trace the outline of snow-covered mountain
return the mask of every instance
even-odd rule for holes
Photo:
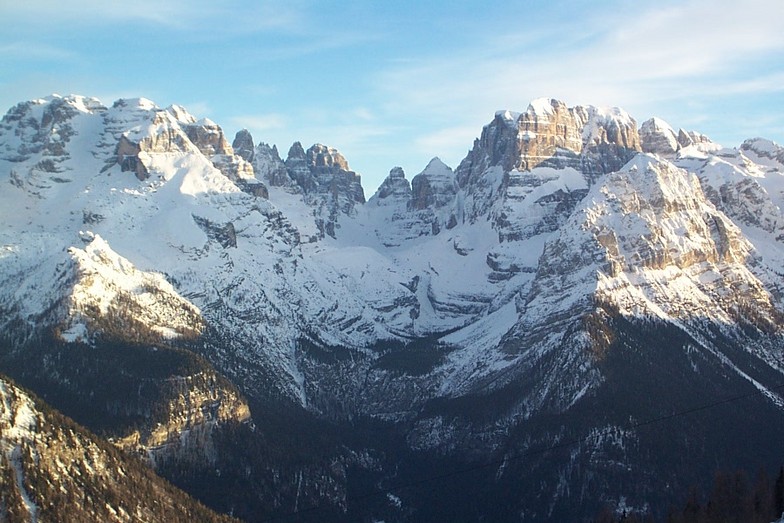
[[[222,405],[198,423],[247,422],[247,406],[218,373],[226,376],[252,403],[275,410],[291,404],[304,416],[336,423],[385,423],[412,455],[422,451],[452,463],[520,456],[539,446],[571,440],[582,442],[570,456],[549,462],[514,459],[487,477],[497,488],[516,488],[510,473],[537,477],[538,487],[526,487],[509,513],[487,512],[505,520],[510,513],[532,520],[574,515],[608,500],[641,508],[667,498],[645,493],[708,466],[721,444],[703,444],[692,472],[682,466],[663,467],[643,446],[651,437],[632,428],[636,422],[685,408],[717,391],[759,391],[752,410],[772,417],[771,426],[784,426],[782,307],[784,148],[759,138],[727,150],[695,131],[677,131],[657,117],[639,124],[619,108],[571,107],[557,100],[534,100],[524,112],[499,111],[455,170],[435,158],[410,181],[395,167],[367,203],[360,179],[340,152],[329,146],[292,144],[286,157],[242,130],[230,144],[220,126],[176,106],[161,108],[146,99],[118,100],[110,108],[93,98],[53,96],[16,105],[0,122],[0,323],[7,368],[18,368],[30,347],[46,342],[99,350],[106,344],[157,345],[199,356],[199,373],[217,377],[193,382],[193,398]],[[380,441],[370,437],[338,453],[342,462],[388,474],[394,460]],[[41,371],[19,372],[34,383],[63,383],[64,351],[41,352]],[[692,447],[700,436],[687,431],[668,442],[668,456]],[[652,466],[660,475],[626,488],[624,480]],[[350,511],[345,492],[331,487],[330,503]],[[394,512],[396,518],[422,518],[421,508]],[[751,428],[762,422],[743,420],[736,413],[726,418]],[[409,493],[403,501],[417,508],[420,498]],[[311,495],[324,488],[313,480]],[[747,459],[737,451],[726,460]]]

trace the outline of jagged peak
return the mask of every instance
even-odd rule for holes
[[[210,119],[206,117],[196,120],[195,124],[207,128],[220,128],[220,127],[217,123]]]
[[[263,154],[271,157],[277,160],[281,160],[277,146],[274,144],[270,145],[265,142],[260,142],[256,145],[255,149],[259,154]]]
[[[533,114],[540,116],[550,115],[554,114],[557,108],[566,108],[566,104],[559,100],[545,97],[541,97],[533,100],[529,103],[526,113]]]
[[[452,168],[447,165],[438,157],[433,157],[429,162],[425,168],[420,174],[430,176],[436,175],[443,176],[443,175],[454,176]]]
[[[402,167],[396,166],[391,169],[387,178],[390,179],[402,178],[405,179],[405,173]]]
[[[338,168],[345,171],[351,171],[346,159],[337,149],[320,143],[316,143],[309,148],[306,152],[306,156],[308,163],[311,168]]]
[[[236,132],[232,145],[234,152],[248,162],[253,162],[255,155],[255,147],[252,135],[246,128]],[[277,156],[277,151],[275,151],[275,156]]]
[[[672,156],[676,154],[682,145],[672,127],[665,121],[657,117],[653,117],[645,121],[640,127],[639,133],[643,152],[658,154],[665,156]]]
[[[287,156],[287,163],[291,159],[306,159],[305,151],[300,141],[295,141],[289,149]]]
[[[32,104],[41,105],[56,103],[64,103],[84,113],[91,113],[97,110],[105,110],[106,108],[98,98],[74,94],[71,94],[63,96],[56,93],[50,94],[52,95],[30,101]]]
[[[149,99],[142,97],[136,98],[120,98],[113,103],[112,108],[120,109],[121,108],[138,109],[150,111],[160,109],[156,103]]]
[[[197,119],[188,111],[182,105],[173,104],[166,108],[167,112],[173,115],[176,120],[182,123],[187,124],[193,124],[197,122]]]
[[[757,137],[758,138],[747,139],[741,144],[740,149],[746,154],[751,153],[761,160],[772,160],[779,164],[784,164],[784,147],[773,141],[768,139]]]
[[[409,182],[405,177],[405,173],[402,167],[396,166],[391,169],[388,175],[379,187],[376,193],[368,202],[372,204],[379,204],[383,201],[402,200],[406,202],[410,199],[411,193],[411,186]]]
[[[654,116],[642,123],[640,129],[643,130],[660,131],[675,133],[674,129],[664,120],[658,117]]]
[[[750,149],[760,153],[763,152],[770,154],[779,154],[784,148],[774,141],[760,137],[756,137],[745,140],[741,145],[741,149]]]

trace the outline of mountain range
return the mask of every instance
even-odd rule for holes
[[[639,124],[621,108],[575,106],[551,99],[534,100],[524,112],[498,111],[454,170],[436,157],[412,179],[394,167],[374,195],[366,199],[360,178],[340,152],[328,145],[294,143],[285,155],[242,130],[230,142],[220,125],[175,105],[163,109],[146,99],[122,99],[107,107],[95,98],[55,95],[17,104],[0,121],[0,371],[127,454],[139,456],[155,471],[217,511],[251,521],[279,518],[321,521],[510,521],[589,520],[602,508],[659,515],[718,468],[778,469],[784,421],[784,308],[780,286],[784,283],[784,148],[764,138],[749,139],[736,148],[724,148],[696,131],[676,130],[656,117]],[[19,462],[4,430],[4,464]],[[19,488],[35,507],[46,503],[29,489]],[[17,486],[30,476],[17,466]]]

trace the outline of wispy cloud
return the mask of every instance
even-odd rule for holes
[[[526,44],[509,47],[514,37],[498,37],[484,46],[447,57],[435,56],[424,59],[417,64],[390,68],[377,80],[380,88],[389,92],[400,105],[412,103],[418,107],[463,105],[471,99],[503,101],[538,91],[559,92],[579,98],[608,98],[607,92],[615,99],[650,99],[650,95],[656,95],[657,85],[645,86],[650,82],[664,82],[697,78],[724,73],[759,54],[784,51],[784,34],[779,25],[784,16],[784,2],[764,0],[735,2],[693,0],[680,6],[622,15],[594,14],[587,22],[590,43],[576,50],[571,46],[529,50]],[[564,32],[581,31],[579,25],[565,26]],[[558,31],[552,26],[548,31],[551,35]],[[597,35],[596,25],[604,28]]]
[[[237,126],[249,129],[253,131],[265,131],[286,128],[286,118],[280,114],[270,113],[272,114],[248,115],[238,116],[231,118],[232,123]]]
[[[416,138],[415,143],[418,149],[423,153],[433,155],[437,155],[451,152],[456,144],[462,144],[462,148],[466,150],[470,147],[473,140],[476,136],[478,130],[476,126],[470,125],[449,127],[422,135]],[[455,158],[443,158],[443,160],[450,161],[455,161]]]
[[[22,41],[0,44],[0,59],[7,60],[69,60],[77,58],[77,54],[67,49],[38,42]]]
[[[75,26],[101,26],[108,22],[115,23],[141,22],[153,24],[168,28],[192,31],[197,28],[209,29],[209,33],[248,32],[294,29],[300,25],[299,10],[294,7],[295,2],[271,1],[249,3],[237,1],[218,2],[203,0],[135,0],[132,4],[99,0],[76,0],[66,3],[53,0],[27,0],[23,2],[8,3],[1,8],[9,17],[33,20],[40,25],[52,27],[62,27],[67,24],[64,29]]]
[[[387,111],[410,115],[430,114],[445,126],[442,131],[428,132],[416,138],[418,144],[448,147],[451,141],[453,150],[464,151],[466,146],[464,130],[473,126],[476,135],[482,123],[488,121],[497,108],[524,109],[531,98],[553,96],[572,104],[620,105],[642,117],[664,102],[737,94],[781,90],[784,73],[784,33],[779,25],[784,16],[784,3],[779,0],[751,0],[744,2],[721,0],[693,0],[639,10],[593,8],[582,16],[552,22],[532,23],[538,30],[531,35],[520,35],[518,25],[464,49],[421,57],[417,60],[391,64],[374,79],[374,86]],[[754,63],[765,64],[767,74],[747,77]],[[570,43],[560,46],[561,36]],[[552,45],[539,37],[546,34]]]

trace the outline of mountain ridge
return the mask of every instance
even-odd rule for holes
[[[436,157],[411,180],[397,167],[366,202],[360,179],[339,151],[322,144],[293,144],[284,161],[277,150],[241,130],[230,144],[219,124],[192,116],[180,105],[162,109],[146,99],[119,100],[107,108],[94,99],[72,95],[19,103],[0,122],[0,174],[9,182],[0,193],[6,226],[2,236],[0,319],[11,353],[48,328],[63,342],[99,347],[106,332],[129,344],[163,343],[199,354],[256,405],[295,405],[309,416],[335,423],[388,423],[409,452],[432,452],[441,459],[469,460],[516,448],[522,433],[529,443],[564,437],[564,431],[587,437],[599,429],[585,412],[608,408],[602,427],[621,427],[624,415],[648,416],[656,406],[641,400],[648,412],[627,414],[612,405],[608,391],[637,396],[632,383],[622,383],[621,362],[653,392],[668,394],[643,377],[654,353],[673,364],[673,398],[686,399],[689,375],[713,389],[719,381],[760,390],[763,398],[754,408],[778,417],[784,402],[774,387],[784,368],[784,340],[780,267],[784,257],[784,148],[763,139],[749,140],[736,149],[724,149],[697,132],[674,129],[658,118],[640,125],[623,109],[568,105],[553,99],[534,100],[524,112],[498,111],[454,171]],[[531,503],[531,519],[547,519],[573,501],[586,508],[589,498],[571,499],[555,478],[568,476],[569,489],[586,489],[591,476],[564,472],[578,466],[604,471],[586,452],[556,466],[519,469],[541,478],[541,491],[531,490],[520,503]],[[371,439],[339,459],[384,467],[389,453]],[[672,341],[672,352],[641,335],[654,325]],[[643,454],[624,449],[631,470],[653,465]],[[528,420],[564,419],[561,432],[545,423],[537,430]],[[670,439],[673,450],[688,447],[695,436],[686,433],[683,440]],[[473,412],[481,398],[492,398],[482,416]],[[112,309],[112,296],[122,296],[124,306]],[[133,335],[140,330],[157,333],[153,339]],[[628,494],[643,507],[643,491]],[[616,496],[618,486],[606,484],[603,491]]]

